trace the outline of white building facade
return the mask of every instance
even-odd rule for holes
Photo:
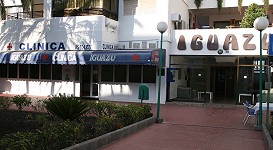
[[[130,102],[139,102],[139,85],[146,83],[149,87],[149,100],[144,102],[157,103],[159,54],[160,48],[160,34],[155,26],[161,21],[168,23],[168,29],[163,35],[163,67],[160,92],[161,103],[171,100],[199,102],[226,103],[239,104],[240,94],[254,96],[257,88],[257,76],[259,52],[259,32],[252,28],[243,29],[235,28],[242,19],[244,10],[251,3],[243,0],[242,14],[239,13],[237,2],[223,1],[221,11],[217,10],[217,0],[203,0],[198,10],[193,1],[185,0],[91,0],[87,1],[75,0],[37,0],[30,6],[29,13],[22,9],[20,0],[11,1],[5,0],[6,13],[1,22],[0,46],[1,50],[0,55],[0,92],[12,94],[25,94],[41,96],[55,95],[60,93],[71,94],[80,97],[94,98],[104,100]],[[273,32],[272,26],[263,31],[263,64],[267,66],[268,35]],[[273,0],[269,0],[270,6],[268,16],[270,23],[272,23]],[[264,67],[264,84],[266,81],[266,67]],[[263,0],[257,0],[256,4],[263,5]]]

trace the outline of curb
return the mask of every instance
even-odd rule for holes
[[[152,124],[156,122],[156,117],[151,117],[141,121],[125,127],[114,131],[103,135],[87,141],[74,145],[64,149],[62,150],[95,150],[102,147],[107,145],[111,143],[129,135]]]
[[[265,125],[262,125],[262,129],[265,141],[265,143],[267,150],[273,150],[273,141],[268,130]]]

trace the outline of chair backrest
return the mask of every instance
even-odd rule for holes
[[[245,104],[248,108],[249,107],[251,106],[250,102],[246,100]]]
[[[248,111],[248,114],[251,115],[255,115],[255,109],[251,109],[251,107]]]

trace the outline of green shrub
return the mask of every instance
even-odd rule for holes
[[[46,110],[45,106],[44,99],[40,99],[38,100],[37,98],[37,102],[36,100],[33,106],[32,104],[31,106],[36,112],[45,112]]]
[[[36,134],[30,132],[28,133],[17,132],[17,133],[7,135],[3,138],[2,138],[0,142],[1,147],[1,150],[29,150],[34,149],[35,144],[36,140]]]
[[[45,107],[49,113],[55,115],[63,120],[68,120],[72,121],[79,118],[82,115],[89,111],[90,108],[89,107],[88,103],[85,101],[83,101],[78,98],[71,96],[64,96],[60,95],[60,96],[50,98],[44,101]]]
[[[65,122],[55,125],[45,126],[39,130],[38,129],[37,135],[38,133],[37,139],[36,146],[42,145],[43,149],[51,150],[52,149],[61,149],[75,144],[82,140],[83,137],[81,137],[84,128],[82,124],[77,124],[72,122],[66,121]]]
[[[121,128],[122,127],[118,126],[118,124],[115,118],[111,116],[101,116],[103,117],[98,117],[95,124],[96,134],[98,136],[103,134],[108,133],[117,129],[117,128]]]
[[[47,150],[60,149],[68,147],[77,143],[83,140],[82,136],[83,132],[83,128],[84,129],[82,124],[78,124],[66,121],[62,123],[54,125],[50,125],[42,127],[40,130],[36,130],[36,132],[31,132],[25,133],[19,132],[14,134],[10,134],[1,139],[0,144],[2,146],[1,149],[6,150],[4,149],[29,150]]]
[[[41,125],[46,125],[48,122],[47,116],[38,114],[35,114],[34,117],[35,122],[36,121]]]
[[[11,98],[9,97],[0,97],[0,109],[4,109],[7,110],[11,104]]]
[[[90,102],[90,104],[89,102],[90,110],[89,114],[96,116],[113,116],[115,113],[115,111],[117,107],[118,106],[112,103],[106,102],[97,102],[99,103],[94,102]]]
[[[152,116],[151,111],[150,113],[151,107],[148,105],[129,105],[125,106],[120,106],[117,108],[116,115],[117,120],[119,120],[122,125],[125,126],[129,125],[142,120],[144,119]]]
[[[23,108],[27,106],[30,106],[31,104],[31,98],[27,97],[24,93],[24,95],[17,95],[12,98],[11,102],[15,104],[19,111],[22,111]]]
[[[240,24],[240,28],[253,28],[253,24],[256,18],[263,16],[265,16],[264,12],[264,8],[260,7],[258,4],[254,3],[252,3],[252,4],[248,6],[245,10],[245,11],[244,15]]]

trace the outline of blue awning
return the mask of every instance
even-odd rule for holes
[[[90,64],[118,64],[141,65],[159,65],[159,55],[160,49],[155,50],[105,50],[83,51],[10,51],[0,52],[0,63],[9,64],[64,64],[62,65],[69,64],[79,64],[83,65]],[[166,51],[164,48],[162,51],[162,66],[165,66],[165,61]]]

